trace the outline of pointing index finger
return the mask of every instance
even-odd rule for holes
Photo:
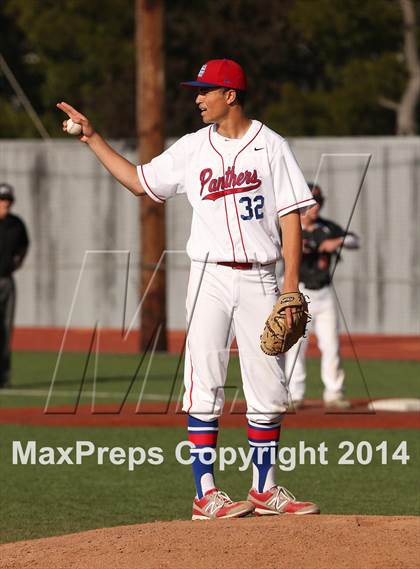
[[[85,116],[83,115],[73,107],[67,103],[63,101],[56,105],[59,109],[63,111],[71,118],[77,122],[82,122],[83,120],[87,120]]]

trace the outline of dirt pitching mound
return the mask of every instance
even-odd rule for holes
[[[231,569],[244,569],[250,567],[269,569],[332,569],[403,569],[418,568],[420,518],[412,517],[356,516],[291,516],[196,522],[183,521],[161,522],[96,530],[58,537],[0,545],[0,569],[32,569],[102,569],[111,567],[115,569],[187,569],[195,567],[202,569],[213,569],[224,567]]]

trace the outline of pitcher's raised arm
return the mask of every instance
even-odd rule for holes
[[[82,131],[79,137],[80,141],[87,144],[95,154],[99,160],[112,175],[124,186],[137,196],[145,195],[145,193],[137,174],[136,166],[113,149],[107,142],[94,128],[88,118],[66,102],[60,102],[56,106],[66,114],[68,118],[63,121],[63,130],[67,131],[67,120],[70,119],[74,122],[81,125]]]

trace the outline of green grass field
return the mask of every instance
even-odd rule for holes
[[[157,354],[151,362],[147,357],[142,361],[140,356],[130,355],[101,354],[96,366],[96,382],[95,389],[97,402],[120,402],[127,395],[128,401],[137,401],[141,392],[144,400],[162,400],[177,399],[182,392],[183,361],[177,356]],[[409,397],[420,397],[420,362],[398,361],[347,360],[342,363],[346,373],[346,383],[347,395],[352,398]],[[28,353],[16,353],[13,362],[13,393],[5,395],[0,392],[0,406],[6,407],[19,406],[43,406],[53,377],[57,359],[57,355],[53,353]],[[57,371],[50,404],[74,404],[83,380],[82,402],[91,402],[94,384],[95,364],[93,355],[88,361],[85,354],[71,353],[63,355]],[[322,386],[319,375],[319,360],[308,358],[307,398],[322,398]],[[233,398],[238,389],[238,397],[243,398],[241,384],[238,358],[233,357],[230,362],[226,392],[227,399]]]
[[[158,520],[189,519],[194,492],[190,467],[179,464],[174,455],[176,445],[185,439],[184,428],[94,428],[42,427],[1,425],[0,454],[2,480],[1,494],[0,540],[4,542],[80,531],[88,529]],[[278,470],[278,480],[300,498],[319,502],[323,513],[348,514],[418,515],[420,507],[418,476],[420,469],[418,432],[414,430],[344,429],[326,430],[285,429],[281,441],[282,447],[296,447],[300,441],[315,448],[324,441],[328,449],[328,464],[299,464],[291,471]],[[12,441],[20,441],[24,445],[31,440],[36,440],[38,447],[73,447],[76,441],[92,441],[96,446],[117,447],[162,447],[164,462],[158,466],[143,464],[129,472],[126,464],[113,465],[106,458],[101,466],[94,457],[87,457],[81,465],[12,465]],[[419,397],[419,364],[411,362],[361,361],[363,377],[354,361],[345,361],[349,397],[367,397],[366,385],[372,397],[399,396]],[[18,353],[14,360],[14,388],[11,395],[0,392],[1,406],[43,406],[55,363],[53,354]],[[108,394],[102,401],[112,400],[128,386],[138,365],[138,358],[131,356],[102,355],[98,369],[97,392]],[[166,397],[177,366],[177,358],[159,355],[151,366],[145,391],[150,399]],[[84,366],[82,355],[70,354],[65,356],[56,384],[64,392],[53,401],[58,404],[72,402],[80,382],[78,373]],[[239,473],[238,463],[217,474],[217,483],[236,499],[244,499],[250,485],[251,469]],[[370,464],[339,465],[338,461],[344,452],[337,447],[342,441],[367,442],[374,451]],[[219,438],[219,446],[247,447],[245,429],[223,429]],[[321,397],[321,388],[317,360],[309,360],[308,397]],[[407,441],[407,450],[410,458],[405,465],[398,460],[392,460],[392,454],[402,441]],[[239,384],[238,361],[233,359],[230,369],[230,386]],[[381,464],[382,453],[374,448],[384,441],[387,445],[387,464]],[[136,400],[142,386],[141,373],[129,399]],[[85,387],[89,391],[92,381],[89,376],[93,367],[88,364]],[[174,393],[180,388],[178,376]]]
[[[184,439],[184,429],[158,429],[154,428],[126,429],[47,428],[43,427],[3,426],[0,451],[2,459],[2,514],[0,518],[0,533],[2,542],[75,532],[93,528],[138,523],[155,520],[189,519],[194,491],[189,466],[179,464],[175,458],[175,446]],[[291,447],[304,440],[305,445],[316,447],[324,441],[329,449],[327,465],[302,465],[289,472],[279,471],[278,480],[302,499],[310,499],[319,503],[323,513],[350,514],[417,515],[419,511],[418,474],[420,466],[418,432],[406,430],[391,431],[383,430],[295,430],[289,429],[284,432],[281,445]],[[90,440],[96,445],[127,448],[131,446],[160,446],[163,450],[164,462],[161,466],[141,465],[130,473],[126,465],[113,465],[107,462],[100,467],[92,456],[81,465],[12,465],[11,451],[13,439],[21,441],[36,440],[39,446],[74,446],[76,440]],[[338,451],[338,444],[344,440],[357,442],[367,440],[373,447],[386,440],[390,450],[387,465],[380,463],[380,454],[375,452],[373,462],[367,466],[358,465],[348,466],[336,464],[343,451]],[[250,486],[251,469],[240,473],[237,464],[228,467],[217,475],[217,483],[236,499],[244,499]],[[220,436],[220,446],[246,447],[245,431],[240,429],[225,429]],[[409,460],[406,465],[391,460],[391,454],[402,440],[407,441]]]

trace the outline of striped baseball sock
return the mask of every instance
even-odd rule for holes
[[[188,415],[188,440],[195,445],[190,452],[195,459],[192,465],[193,474],[198,498],[202,498],[209,490],[215,488],[214,475],[214,461],[210,464],[206,464],[212,459],[212,453],[207,449],[216,449],[218,432],[218,420],[207,422]]]
[[[250,447],[254,449],[252,458],[253,466],[253,487],[260,493],[268,490],[276,484],[275,479],[275,467],[281,426],[279,422],[274,423],[262,424],[250,421],[248,423],[248,438]]]

